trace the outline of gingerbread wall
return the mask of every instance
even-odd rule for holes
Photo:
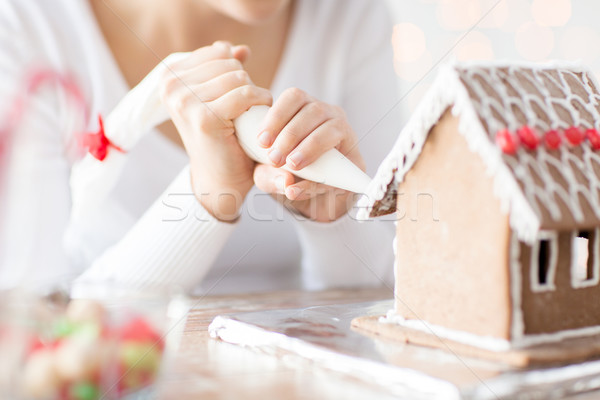
[[[417,318],[449,328],[502,338],[509,338],[511,318],[511,304],[508,261],[510,233],[507,216],[501,212],[499,201],[493,196],[492,179],[486,173],[481,157],[470,151],[463,136],[458,133],[458,119],[447,112],[430,133],[421,155],[398,188],[397,262],[396,279],[396,310],[406,318]]]
[[[522,243],[518,246],[518,258],[523,277],[522,284],[522,305],[525,334],[549,333],[567,329],[573,329],[591,326],[600,325],[600,286],[596,284],[590,287],[574,288],[571,281],[571,232],[560,232],[558,236],[558,257],[554,282],[555,289],[536,293],[532,289],[531,258],[532,247]]]

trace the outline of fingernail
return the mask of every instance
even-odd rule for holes
[[[280,164],[283,157],[281,152],[276,148],[273,148],[268,154],[269,159],[276,165]]]
[[[301,165],[303,161],[303,156],[301,152],[295,152],[289,156],[287,160],[294,168],[300,168]]]
[[[274,178],[274,183],[279,194],[285,194],[285,178],[282,176],[278,176]]]
[[[266,131],[262,131],[258,136],[258,140],[259,144],[265,147],[269,147],[271,145],[271,141],[270,134]]]
[[[294,187],[288,187],[286,190],[286,196],[291,200],[293,200],[299,197],[301,193],[301,189]]]

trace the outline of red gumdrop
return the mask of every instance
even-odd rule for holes
[[[555,150],[559,148],[562,142],[562,138],[557,130],[551,130],[547,132],[546,133],[544,137],[544,142],[547,148],[551,150]]]
[[[33,337],[29,342],[27,348],[27,354],[30,355],[40,350],[45,349],[56,349],[60,345],[62,341],[61,339],[54,340],[47,342],[43,342],[39,337]]]
[[[38,338],[36,337],[32,339],[31,340],[28,346],[28,351],[26,353],[31,354],[39,350],[46,348],[46,344],[45,344]]]
[[[517,138],[513,136],[511,132],[507,129],[502,129],[497,132],[496,137],[496,142],[499,147],[505,154],[509,154],[514,155],[518,148],[519,144]]]
[[[570,127],[565,130],[565,136],[568,142],[573,146],[577,146],[581,144],[585,138],[585,133],[578,127],[572,126],[574,127]]]
[[[531,127],[526,125],[517,130],[517,135],[525,147],[530,150],[535,150],[538,146],[540,142],[540,139],[535,130]]]
[[[143,317],[138,317],[132,319],[121,328],[120,333],[120,339],[124,341],[129,340],[139,342],[153,342],[157,343],[162,342],[161,336]]]
[[[600,149],[600,134],[597,130],[592,128],[593,129],[587,129],[585,133],[585,135],[589,142],[593,150],[597,150]]]

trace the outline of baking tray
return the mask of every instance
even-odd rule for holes
[[[418,399],[556,399],[600,389],[600,360],[564,366],[532,369],[517,369],[501,364],[451,354],[441,350],[396,343],[363,335],[351,329],[350,324],[354,317],[366,315],[382,315],[393,307],[393,300],[386,301],[243,313],[216,317],[208,328],[211,336],[233,344],[245,346],[266,353],[289,359],[290,355],[310,360],[317,366],[349,375],[370,385],[376,385],[379,390],[401,398]]]

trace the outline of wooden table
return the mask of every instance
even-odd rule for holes
[[[234,313],[276,309],[309,307],[318,305],[339,304],[390,299],[394,296],[390,289],[362,289],[358,290],[335,290],[319,292],[291,291],[229,296],[210,296],[196,299],[187,319],[179,351],[171,361],[161,381],[158,398],[172,400],[201,399],[231,399],[235,400],[268,399],[294,400],[299,399],[390,399],[390,396],[375,386],[354,380],[350,377],[320,368],[307,361],[281,359],[209,338],[207,328],[215,316]],[[590,400],[600,398],[600,394],[592,393],[571,398],[573,400]]]
[[[207,331],[208,326],[216,315],[274,309],[310,307],[311,306],[391,299],[394,294],[388,289],[362,289],[358,290],[336,290],[320,292],[292,291],[230,296],[211,296],[196,300],[187,320],[179,352],[169,366],[160,386],[159,399],[233,399],[237,400],[260,399],[343,399],[387,398],[378,393],[377,389],[334,373],[317,368],[308,362],[299,364],[258,353],[210,338]]]

